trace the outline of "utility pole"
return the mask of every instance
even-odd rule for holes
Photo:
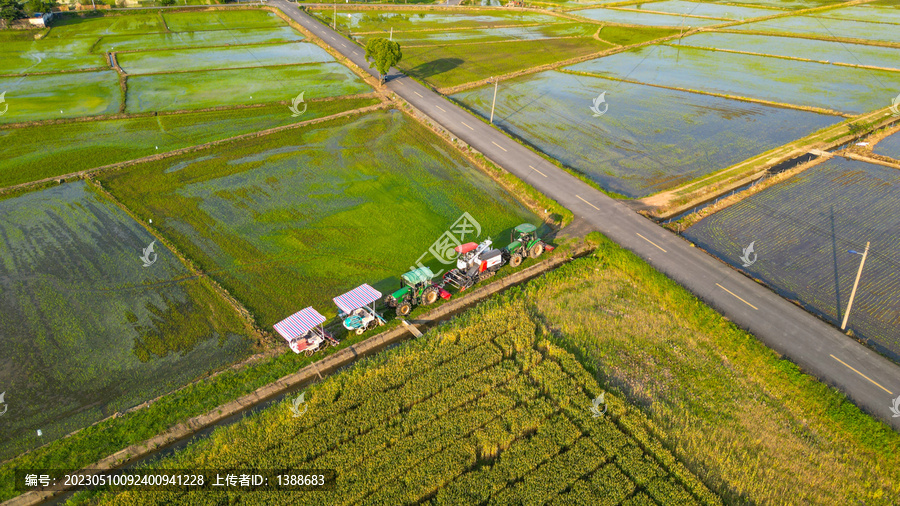
[[[336,30],[336,3],[334,4],[333,21],[333,30]]]
[[[392,41],[392,36],[393,28],[391,27],[390,35],[390,39],[388,40]]]
[[[851,294],[841,327],[842,332],[846,327],[858,285],[869,248],[870,243],[866,242],[866,247],[863,253],[861,253],[862,257],[858,272],[852,289]],[[859,252],[851,250],[848,252],[855,254],[860,254]]]
[[[499,80],[499,78],[495,79],[493,77],[490,79],[494,80],[494,82],[495,86],[493,99],[492,103],[492,107],[490,119],[490,124],[494,123],[493,122],[494,113],[497,93],[497,87]]]

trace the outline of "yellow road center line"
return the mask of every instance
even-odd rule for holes
[[[413,92],[421,98],[425,98],[422,95],[417,92]]]
[[[892,392],[873,380],[867,376],[838,358],[833,355],[829,355],[834,359],[872,383],[891,395],[893,395]]]
[[[405,84],[401,81],[398,81],[398,84],[403,85]]]
[[[535,171],[539,174],[543,176],[543,177],[547,177],[547,176],[537,169],[532,166],[529,165],[529,169],[530,168]]]
[[[640,237],[665,253],[667,251],[652,241],[645,237],[639,233],[635,234]]]
[[[720,284],[716,283],[717,285],[718,286],[733,296],[740,300],[754,309],[754,310],[758,310],[758,308],[754,306],[739,296],[729,290]]]
[[[471,130],[475,130],[472,127],[463,122],[461,122],[462,124]]]
[[[575,196],[578,198],[595,209],[595,210],[601,210],[589,202],[582,198],[578,195]]]
[[[443,112],[448,112],[439,106],[436,106],[436,108],[437,108]]]
[[[492,145],[493,144],[505,152],[507,152],[507,150],[495,142],[492,141]]]

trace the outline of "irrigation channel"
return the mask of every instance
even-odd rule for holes
[[[405,325],[388,330],[341,350],[240,398],[213,409],[207,413],[188,420],[149,440],[130,446],[83,469],[85,474],[102,470],[117,469],[123,470],[135,468],[169,456],[195,442],[209,436],[215,429],[228,426],[283,401],[327,376],[352,367],[359,359],[373,355],[399,345],[413,337],[417,328],[423,330],[432,328],[491,296],[550,271],[572,260],[589,254],[593,249],[582,241],[567,254],[552,257],[453,299]],[[58,505],[65,504],[76,491],[26,492],[6,502],[2,506]]]

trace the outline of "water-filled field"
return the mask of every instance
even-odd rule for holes
[[[847,19],[861,21],[900,24],[900,4],[893,0],[882,0],[871,3],[862,4],[820,12],[818,16],[840,19]]]
[[[777,19],[755,22],[729,27],[731,29],[781,33],[791,33],[832,38],[848,38],[890,42],[900,42],[900,28],[891,24],[879,23],[811,16],[793,16]]]
[[[196,278],[157,240],[151,255],[142,254],[155,238],[127,214],[86,187],[81,181],[0,201],[0,315],[1,382],[8,407],[0,427],[0,460],[14,455],[178,387],[188,381],[242,357],[250,352],[238,314],[213,292],[207,280]],[[36,437],[36,429],[43,431],[43,439]],[[151,262],[146,268],[142,255]]]
[[[455,42],[461,43],[484,42],[507,40],[532,40],[557,37],[589,37],[596,33],[598,27],[592,24],[578,23],[559,24],[544,26],[530,26],[481,29],[477,28],[461,30],[437,31],[419,31],[397,32],[392,38],[403,46]],[[374,34],[360,38],[375,37],[380,36],[380,34]]]
[[[622,10],[601,8],[572,11],[572,14],[599,21],[615,23],[655,26],[680,27],[691,27],[704,26],[727,23],[728,19],[713,19],[675,15],[660,14],[643,12],[636,10]]]
[[[786,11],[777,9],[749,7],[711,3],[703,3],[681,0],[665,0],[660,2],[642,3],[623,6],[623,8],[668,13],[679,15],[688,15],[739,20],[775,15]]]
[[[294,118],[287,105],[277,104],[247,108],[108,120],[41,125],[14,129],[0,129],[0,188],[76,172],[118,162],[154,155],[211,141],[308,120],[378,103],[378,98],[359,98],[310,103],[303,115]]]
[[[446,267],[434,261],[428,249],[466,211],[481,225],[480,238],[492,237],[505,244],[503,232],[525,221],[536,223],[536,217],[490,179],[472,167],[431,132],[395,110],[336,120],[300,131],[293,130],[142,165],[103,178],[105,186],[141,215],[153,216],[161,229],[253,312],[263,326],[269,326],[304,306],[313,305],[326,316],[337,311],[330,299],[366,281],[384,292],[397,286],[398,276],[419,260],[440,270]],[[474,231],[470,231],[466,241],[475,239]]]
[[[613,77],[627,78],[641,82],[693,89],[804,106],[818,107],[847,113],[858,114],[890,105],[887,97],[895,96],[900,85],[900,73],[887,71],[846,67],[752,55],[719,52],[700,49],[663,45],[644,47],[571,66],[566,69]]]
[[[663,190],[730,165],[839,121],[835,117],[634,84],[556,72],[545,72],[535,75],[502,82],[499,88],[494,122],[502,128],[526,140],[554,158],[586,175],[607,189],[631,197],[640,197]],[[493,87],[485,86],[452,96],[485,117],[490,115]],[[597,118],[591,109],[592,101],[602,92],[607,92],[597,110],[606,112]]]
[[[756,7],[768,7],[793,10],[806,9],[815,7],[819,7],[844,3],[844,0],[729,0],[725,1],[721,0],[716,0],[720,3],[746,5],[750,5]]]
[[[400,31],[434,29],[453,29],[483,27],[485,28],[527,24],[542,25],[561,22],[570,22],[569,19],[548,15],[525,12],[477,11],[470,13],[435,13],[435,11],[403,11],[399,12],[365,11],[345,11],[337,10],[337,28],[345,33],[348,29],[355,33],[378,32],[388,33],[392,28],[395,34]],[[334,13],[331,9],[312,11],[318,16],[331,20]]]
[[[83,17],[71,16],[64,16],[54,20],[47,37],[51,38],[68,39],[83,37],[96,39],[100,36],[122,34],[160,33],[166,31],[162,18],[158,12],[136,14],[92,16]]]
[[[5,31],[0,33],[0,43],[3,49],[3,56],[0,60],[0,74],[9,74],[45,72],[106,67],[106,61],[102,55],[89,53],[94,41],[86,38],[62,39],[50,39],[35,40],[30,32],[20,33]]]
[[[346,67],[336,62],[278,67],[271,67],[135,76],[129,77],[128,88],[127,112],[138,112],[195,109],[233,105],[246,105],[266,103],[277,101],[291,101],[303,91],[305,100],[371,92],[372,88]]]
[[[255,67],[278,65],[333,62],[334,58],[319,46],[311,43],[291,43],[212,48],[180,49],[129,53],[118,55],[119,65],[129,74],[140,74],[179,71],[191,71],[217,69]]]
[[[0,90],[6,90],[5,101],[8,106],[7,112],[0,117],[0,123],[9,123],[118,113],[122,97],[116,72],[111,70],[92,72],[83,72],[71,74],[55,74],[0,78]]]
[[[285,21],[272,12],[264,10],[246,9],[217,10],[206,11],[168,12],[161,13],[169,30],[173,32],[182,32],[212,30],[230,30],[246,28],[271,28],[288,25]]]
[[[896,169],[839,158],[834,158],[710,216],[687,230],[685,235],[698,245],[726,262],[761,280],[786,297],[798,301],[809,310],[840,326],[861,258],[848,250],[862,251],[867,241],[872,242],[849,319],[848,329],[900,360],[900,271],[897,259],[900,252],[900,173]],[[751,242],[754,246],[757,260],[746,268],[741,258],[743,251]]]
[[[216,46],[242,44],[246,45],[255,44],[299,41],[305,38],[302,34],[287,26],[262,29],[243,29],[185,32],[135,35],[117,35],[103,36],[94,47],[95,52],[159,49],[168,49],[188,47]]]
[[[873,152],[899,160],[900,160],[900,131],[882,140],[873,148]]]
[[[679,42],[681,47],[689,46],[751,52],[770,55],[792,57],[846,64],[873,66],[900,70],[900,50],[895,48],[790,37],[731,33],[716,33],[706,32],[686,37]],[[678,41],[668,43],[674,47],[679,47]]]

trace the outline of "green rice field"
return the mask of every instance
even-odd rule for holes
[[[308,103],[307,110],[299,117],[293,117],[287,105],[280,104],[249,108],[97,121],[42,125],[13,129],[0,129],[0,188],[43,179],[166,152],[229,137],[291,124],[379,103],[378,98],[360,98]],[[58,139],[66,139],[66,143],[59,143]],[[45,149],[53,144],[54,149]]]
[[[667,45],[644,47],[567,67],[568,70],[636,81],[804,106],[822,108],[856,115],[889,105],[887,98],[895,96],[900,85],[900,72],[845,67],[752,55],[728,53]]]
[[[750,52],[768,55],[799,58],[836,63],[871,66],[893,69],[900,72],[900,50],[895,48],[790,37],[732,33],[714,33],[706,32],[686,37],[679,42],[669,42],[670,46],[709,48]]]
[[[836,117],[786,109],[641,85],[551,71],[502,82],[498,91],[494,123],[591,179],[607,190],[635,198],[667,189],[730,165],[839,121]],[[486,118],[490,113],[493,95],[493,85],[462,92],[452,97]],[[591,101],[604,91],[608,112],[596,118],[591,109]]]
[[[294,42],[304,40],[304,36],[289,26],[282,27],[202,31],[131,35],[117,35],[103,36],[94,46],[94,51],[101,53],[109,51],[144,51],[150,48],[157,50],[208,46],[266,44],[282,42]]]
[[[116,72],[111,70],[93,72],[82,72],[74,74],[54,74],[17,77],[0,77],[0,90],[6,90],[5,100],[8,105],[8,110],[0,119],[0,123],[12,123],[42,120],[113,114],[118,112],[122,97]]]
[[[258,28],[272,28],[286,26],[288,24],[274,13],[265,10],[245,9],[218,9],[205,11],[162,12],[168,30],[174,32],[185,32],[209,30],[228,30]]]
[[[219,48],[178,49],[146,52],[126,53],[118,56],[119,65],[129,74],[142,74],[168,72],[175,70],[180,72],[219,69],[255,67],[333,62],[334,58],[323,49],[315,44],[301,42],[290,43]]]
[[[157,240],[149,267],[141,260],[142,252],[156,238],[119,208],[103,199],[80,181],[0,201],[0,232],[4,245],[0,250],[0,342],[3,353],[0,377],[9,407],[0,426],[0,459],[7,458],[171,390],[247,355],[250,350],[244,327],[236,312],[222,301],[204,278],[196,278]],[[42,429],[43,439],[36,437],[36,429]]]
[[[395,33],[412,30],[480,28],[495,28],[504,26],[527,25],[546,25],[563,22],[571,22],[571,20],[550,15],[537,14],[526,12],[506,12],[493,10],[473,11],[469,13],[437,13],[433,11],[401,11],[397,12],[381,11],[355,11],[337,10],[337,29],[342,32],[350,31],[356,34],[365,34],[373,32],[389,32],[392,28]],[[316,16],[331,23],[334,13],[332,9],[323,9],[310,11]]]
[[[399,276],[420,260],[438,270],[445,268],[428,253],[433,243],[466,211],[480,223],[483,237],[503,238],[507,230],[523,222],[538,223],[538,219],[486,176],[474,169],[433,134],[398,111],[335,120],[299,131],[293,130],[137,166],[103,177],[105,187],[141,216],[152,217],[159,228],[254,313],[265,328],[310,304],[327,316],[337,312],[330,298],[366,282],[385,292],[397,286]]]
[[[572,14],[594,20],[613,23],[649,26],[678,27],[693,27],[714,25],[731,22],[727,19],[714,19],[691,16],[671,15],[644,12],[637,10],[611,9],[599,8],[573,11]]]
[[[88,15],[83,16],[71,15],[61,16],[53,22],[47,37],[57,39],[90,38],[95,40],[101,36],[123,34],[161,33],[167,31],[162,16],[158,12],[142,13],[135,12],[122,15],[102,15],[98,16]]]
[[[99,54],[91,54],[90,50],[95,41],[86,38],[66,39],[50,39],[34,40],[31,32],[18,33],[5,31],[0,33],[0,42],[3,48],[3,57],[0,61],[0,74],[14,74],[85,69],[107,68],[107,64],[103,56]]]
[[[729,27],[730,29],[777,33],[786,33],[833,38],[845,38],[887,42],[900,43],[900,31],[897,26],[885,23],[876,23],[828,17],[800,15],[750,23]]]
[[[896,360],[900,359],[900,277],[897,256],[900,246],[900,173],[895,169],[836,157],[703,219],[685,232],[685,236],[720,259],[761,280],[788,299],[796,300],[809,310],[836,324],[841,322],[860,261],[860,255],[850,254],[848,250],[863,251],[868,240],[872,243],[847,327],[859,338]],[[740,259],[742,252],[753,241],[759,260],[746,268]]]
[[[583,504],[634,505],[641,504],[718,505],[722,501],[664,447],[644,414],[613,394],[607,394],[572,355],[548,342],[537,321],[526,312],[523,304],[493,305],[474,310],[461,321],[328,378],[305,392],[304,416],[294,418],[288,401],[280,402],[154,464],[159,468],[336,469],[338,478],[333,490],[320,492],[241,491],[126,492],[95,497],[94,504],[218,504],[230,501],[251,504],[454,504]],[[603,393],[603,415],[595,417],[588,408]]]
[[[168,74],[147,75],[130,77],[128,81],[128,99],[125,111],[135,113],[153,111],[200,109],[209,107],[238,106],[269,103],[275,101],[291,101],[303,91],[305,100],[372,92],[371,88],[348,68],[336,62],[295,66],[252,68]]]
[[[896,160],[900,161],[900,133],[895,133],[883,139],[873,148],[873,152],[893,158]]]

